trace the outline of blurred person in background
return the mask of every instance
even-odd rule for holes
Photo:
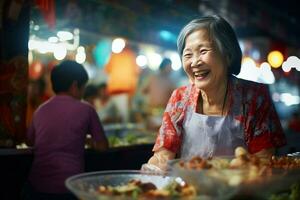
[[[240,146],[246,148],[249,153],[265,157],[274,155],[274,150],[286,144],[286,140],[277,114],[266,85],[240,79],[234,76],[240,73],[242,53],[237,39],[233,29],[227,21],[218,15],[213,15],[190,21],[181,31],[177,41],[178,51],[185,71],[190,80],[191,84],[178,88],[172,93],[165,111],[160,129],[153,149],[154,154],[147,163],[142,166],[142,170],[164,171],[167,167],[167,161],[176,157],[187,158],[198,156],[205,158],[216,156],[233,156],[236,148]]]
[[[108,142],[98,116],[94,108],[89,104],[80,101],[88,78],[88,75],[83,66],[73,61],[66,60],[55,67],[51,72],[51,81],[53,89],[56,95],[44,103],[35,111],[31,125],[28,130],[27,135],[27,144],[33,146],[34,150],[34,160],[29,174],[28,183],[24,188],[23,199],[33,200],[38,199],[75,199],[68,191],[65,185],[65,180],[69,177],[76,174],[84,172],[84,149],[86,134],[91,134],[93,141],[93,148],[100,150],[104,150],[108,148]]]
[[[120,111],[118,108],[118,107],[114,101],[112,101],[111,97],[108,92],[106,83],[101,83],[97,88],[97,92],[98,98],[96,102],[95,101],[95,106],[98,114],[103,124],[118,123],[122,121]]]
[[[97,86],[95,85],[88,85],[85,89],[83,97],[83,99],[91,104],[95,108],[100,119],[103,125],[108,124],[121,122],[121,118],[120,113],[117,106],[115,102],[111,100],[110,96],[107,91],[107,87],[106,83],[102,83]]]
[[[126,123],[130,121],[131,100],[136,91],[137,84],[140,71],[136,63],[136,56],[132,49],[128,46],[130,45],[126,43],[126,47],[119,53],[112,53],[108,62],[105,67],[105,71],[108,75],[107,88],[109,95],[111,95],[111,100],[114,101],[117,106],[121,116],[122,122]]]
[[[170,75],[171,75],[172,71],[172,63],[170,59],[166,58],[164,58],[159,67],[159,69],[158,73],[153,75],[149,77],[147,82],[142,90],[143,94],[147,95],[146,99],[146,103],[148,112],[149,127],[155,129],[156,131],[159,127],[161,123],[163,113],[166,106],[168,102],[168,100],[176,86],[175,82],[172,79]]]
[[[148,85],[148,80],[152,73],[152,71],[148,66],[144,66],[144,68],[141,68],[141,71],[139,77],[137,86],[137,90],[134,95],[132,103],[132,118],[134,122],[146,125],[145,122],[146,124],[148,113],[148,105],[146,104],[147,100],[147,95],[144,94],[144,90],[145,90],[147,83]]]
[[[83,99],[89,103],[93,106],[95,106],[95,102],[97,101],[98,97],[98,91],[97,86],[93,85],[87,85],[84,90]]]

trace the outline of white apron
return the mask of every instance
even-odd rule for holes
[[[230,115],[226,116],[210,116],[199,114],[193,111],[189,111],[191,112],[186,112],[186,117],[184,121],[183,128],[183,142],[181,148],[181,158],[190,158],[194,156],[198,156],[206,158],[214,156],[225,156],[234,155],[234,151],[236,147],[241,146],[247,148],[244,139],[244,132],[242,129],[242,125]]]

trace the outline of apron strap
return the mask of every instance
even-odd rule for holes
[[[190,98],[190,94],[193,92],[191,92],[193,88],[192,85],[193,84],[190,84],[186,87],[188,87],[184,94],[183,103],[183,110],[181,114],[182,116],[182,114],[185,115],[187,108],[187,104]],[[180,158],[181,156],[181,152],[179,151],[175,156],[175,158]],[[182,126],[181,129],[180,131],[182,131]],[[183,136],[181,133],[181,137]]]

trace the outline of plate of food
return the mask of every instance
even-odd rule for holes
[[[178,177],[168,176],[164,176],[147,172],[131,170],[119,170],[117,171],[105,171],[86,173],[79,174],[71,177],[66,180],[66,187],[80,199],[85,200],[133,200],[137,199],[140,200],[149,199],[153,200],[158,199],[162,200],[167,199],[183,199],[192,200],[201,198],[202,200],[211,199],[210,197],[203,195],[200,197],[193,186],[188,184],[182,179]]]

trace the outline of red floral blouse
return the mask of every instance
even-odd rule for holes
[[[231,76],[229,83],[229,95],[230,107],[228,115],[232,115],[234,119],[241,123],[244,131],[244,139],[250,153],[255,153],[264,149],[280,147],[286,144],[286,140],[277,114],[271,99],[266,85],[236,78],[237,77]],[[162,147],[163,147],[175,153],[180,152],[183,129],[183,123],[187,112],[195,112],[196,108],[199,91],[194,85],[189,85],[178,88],[174,91],[170,98],[164,113],[162,123],[153,150],[155,151]]]

